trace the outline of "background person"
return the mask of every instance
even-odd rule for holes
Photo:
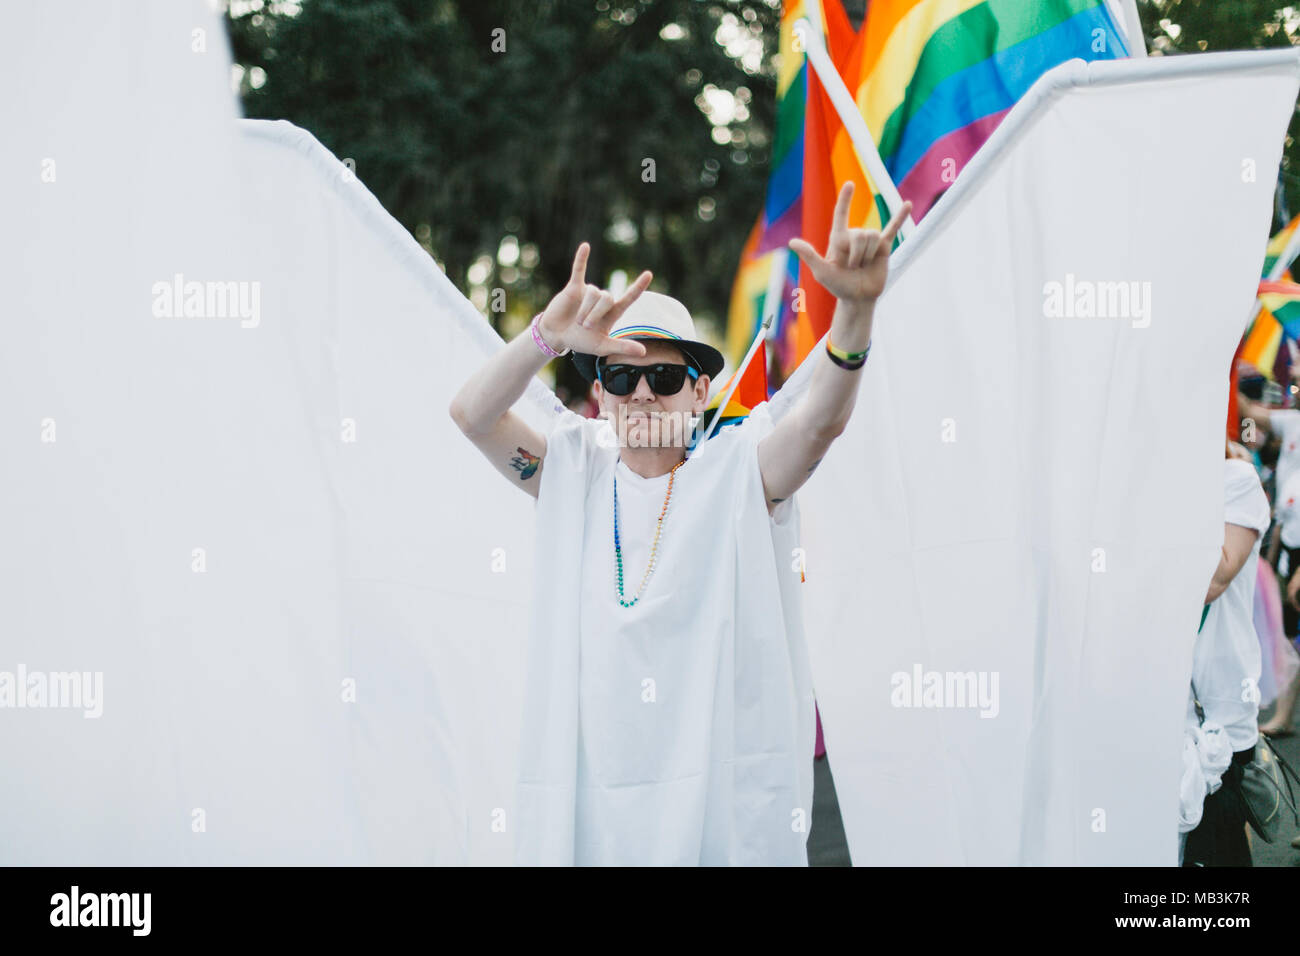
[[[1249,454],[1229,441],[1224,462],[1224,535],[1220,559],[1203,600],[1208,607],[1193,649],[1192,686],[1188,704],[1188,730],[1202,725],[1194,707],[1198,701],[1203,711],[1205,728],[1221,727],[1233,754],[1218,789],[1204,797],[1200,823],[1186,835],[1183,866],[1251,866],[1251,858],[1240,786],[1244,766],[1252,761],[1258,736],[1258,684],[1261,666],[1259,644],[1253,621],[1254,590],[1261,537],[1270,522],[1268,501],[1253,465],[1242,458]]]

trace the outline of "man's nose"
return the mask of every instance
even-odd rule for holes
[[[650,387],[647,375],[642,374],[638,380],[637,385],[632,396],[632,400],[643,402],[655,401],[656,395]]]

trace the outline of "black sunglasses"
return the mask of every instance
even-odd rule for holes
[[[683,364],[658,363],[645,366],[622,364],[605,365],[602,361],[597,367],[598,375],[604,389],[615,396],[626,396],[634,392],[642,375],[645,375],[650,388],[658,396],[676,395],[682,389],[687,373],[694,382],[700,373],[693,367]]]

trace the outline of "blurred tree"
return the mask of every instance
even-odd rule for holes
[[[1138,10],[1150,53],[1156,55],[1285,47],[1295,45],[1300,27],[1300,11],[1272,0],[1138,0]],[[1296,147],[1300,133],[1300,109],[1292,117],[1285,142],[1281,173],[1287,208],[1292,216],[1300,211],[1300,150]]]
[[[655,287],[679,297],[700,317],[722,319],[742,244],[763,201],[769,167],[779,0],[720,2],[642,0],[231,0],[228,22],[236,61],[245,69],[242,91],[246,116],[288,119],[311,132],[339,157],[355,159],[357,176],[444,266],[452,281],[487,311],[486,289],[504,288],[509,318],[489,313],[500,331],[509,335],[566,281],[578,243],[592,241],[589,279],[602,285],[614,269],[655,272]]]
[[[359,178],[444,266],[450,278],[509,336],[565,282],[577,243],[593,242],[589,279],[603,284],[614,269],[655,271],[655,288],[678,296],[707,324],[723,317],[741,245],[763,200],[769,168],[780,0],[229,0],[228,22],[247,116],[287,119],[309,130],[337,155],[355,160]],[[1300,14],[1274,0],[1137,0],[1148,48],[1155,55],[1289,46],[1300,28]],[[1300,212],[1300,118],[1292,118],[1281,171],[1288,209]],[[505,289],[506,315],[490,311],[489,289]],[[562,385],[579,386],[568,361],[554,364]],[[861,22],[867,0],[842,1],[854,24]]]

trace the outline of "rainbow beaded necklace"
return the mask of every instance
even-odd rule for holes
[[[669,475],[669,481],[665,499],[656,525],[656,529],[646,569],[635,596],[630,602],[625,599],[623,566],[619,525],[619,513],[617,487],[617,470],[614,476],[614,542],[616,562],[616,580],[619,602],[621,606],[630,608],[638,602],[655,568],[657,552],[663,526],[671,498],[676,470],[686,463],[686,458],[674,465]]]

